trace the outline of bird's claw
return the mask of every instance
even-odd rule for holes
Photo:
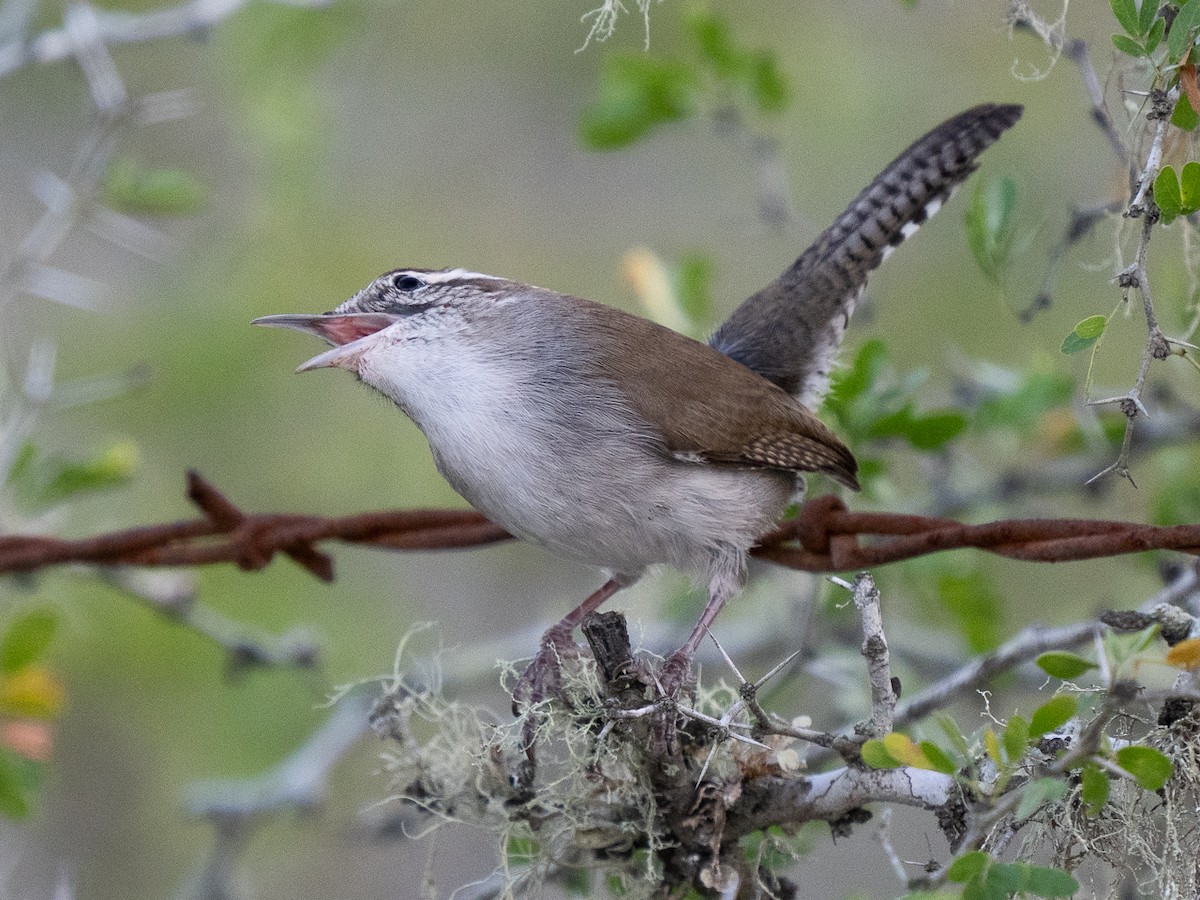
[[[548,630],[542,637],[538,651],[519,679],[513,690],[513,714],[519,716],[523,711],[549,697],[562,692],[562,659],[578,655],[578,647],[571,638],[571,633],[556,626]]]

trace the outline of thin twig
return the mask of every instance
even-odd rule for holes
[[[889,653],[881,615],[879,592],[870,573],[860,572],[852,584],[836,578],[831,580],[852,592],[855,606],[862,621],[863,640],[860,649],[867,662],[871,693],[872,713],[869,721],[855,729],[866,737],[879,737],[893,730],[893,715],[897,700],[897,696],[892,680]]]

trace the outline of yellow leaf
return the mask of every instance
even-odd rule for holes
[[[932,769],[933,767],[925,753],[906,735],[895,731],[884,736],[882,740],[885,748],[894,759],[904,765],[925,769]]]
[[[1168,650],[1166,657],[1167,663],[1175,667],[1191,671],[1200,668],[1200,638],[1191,638],[1179,642]]]
[[[1003,765],[1003,761],[1000,744],[996,735],[992,729],[989,727],[984,730],[984,742],[986,751],[988,755],[997,766]]]
[[[52,718],[61,711],[65,700],[65,690],[61,682],[48,668],[38,665],[29,665],[0,680],[0,714],[23,716],[35,718]]]

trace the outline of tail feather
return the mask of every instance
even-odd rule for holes
[[[714,348],[776,383],[810,407],[819,403],[828,385],[829,371],[851,315],[872,270],[940,208],[946,198],[975,170],[977,157],[1021,116],[1022,106],[987,104],[972,108],[942,123],[899,155],[778,279],[746,300],[709,340]]]

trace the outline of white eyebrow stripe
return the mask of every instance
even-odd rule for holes
[[[503,280],[501,277],[474,272],[459,268],[449,270],[436,272],[413,272],[412,274],[430,284],[438,284],[456,280],[469,279]]]

